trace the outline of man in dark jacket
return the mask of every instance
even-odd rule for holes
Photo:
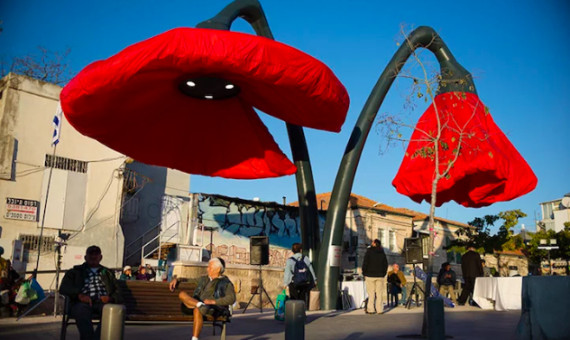
[[[457,303],[454,288],[456,280],[456,273],[452,270],[449,262],[442,263],[442,267],[438,275],[437,282],[439,286],[439,291],[440,295],[445,296],[448,292],[450,295],[450,297],[453,303]]]
[[[191,314],[194,316],[192,340],[198,340],[203,324],[203,320],[204,316],[218,316],[229,315],[229,306],[234,304],[236,300],[235,289],[233,285],[227,276],[222,275],[225,269],[225,262],[220,258],[213,258],[208,262],[207,272],[207,276],[202,276],[198,281],[197,287],[192,296],[184,291],[179,292],[179,297],[182,303],[182,312],[186,314]],[[170,290],[174,291],[181,279],[174,278],[169,285]]]
[[[470,293],[472,296],[474,288],[475,278],[483,276],[483,270],[479,253],[476,252],[474,247],[470,246],[467,251],[462,257],[462,263],[461,265],[463,278],[465,282],[462,292],[458,300],[458,305],[464,305],[469,297]]]
[[[366,310],[366,314],[383,313],[383,294],[385,290],[385,277],[387,272],[388,264],[387,259],[379,239],[375,239],[372,244],[367,250],[363,261],[362,270],[365,280],[368,297],[368,301]]]
[[[62,281],[59,292],[71,300],[71,317],[75,319],[80,335],[81,340],[98,339],[100,334],[100,326],[94,333],[92,322],[92,317],[101,315],[104,304],[109,303],[122,303],[122,299],[116,278],[113,272],[107,268],[100,265],[102,258],[101,249],[97,246],[91,246],[86,249],[85,261],[82,265],[74,266],[71,270],[67,271]]]

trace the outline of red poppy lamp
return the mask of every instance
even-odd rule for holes
[[[326,264],[318,267],[319,286],[321,293],[321,308],[327,310],[334,309],[337,299],[337,288],[340,271],[338,264],[333,264],[334,248],[340,249],[349,197],[360,157],[368,134],[378,111],[392,83],[410,55],[416,48],[423,47],[435,54],[441,69],[441,78],[435,102],[420,119],[417,128],[426,131],[434,131],[437,125],[436,110],[450,124],[455,124],[455,130],[463,130],[469,137],[464,140],[461,160],[453,167],[453,173],[438,188],[438,203],[454,200],[466,206],[483,206],[499,201],[512,199],[530,191],[536,186],[536,178],[524,160],[495,124],[478,98],[471,74],[459,64],[443,41],[433,29],[428,27],[419,27],[408,36],[407,43],[402,44],[383,72],[371,93],[357,121],[347,146],[337,174],[326,219],[322,244],[319,253],[319,263]],[[428,153],[425,142],[414,142],[409,144],[405,159],[393,183],[399,192],[406,194],[418,202],[429,197],[435,166],[429,157],[419,157],[422,152]],[[448,153],[444,154],[448,159],[453,156],[453,143],[457,143],[457,137],[451,133],[444,137],[448,144]],[[412,136],[412,139],[426,140],[425,136]]]
[[[189,173],[230,178],[247,179],[273,177],[293,174],[297,169],[281,151],[255,112],[254,107],[292,124],[339,132],[348,108],[348,96],[343,86],[329,69],[319,61],[295,49],[271,40],[246,34],[218,30],[177,28],[133,45],[108,59],[91,64],[78,74],[61,92],[62,108],[68,120],[81,133],[98,140],[109,147],[145,163],[175,168]]]
[[[213,18],[198,25],[198,29],[184,28],[174,29],[133,45],[106,60],[96,62],[86,67],[61,92],[62,108],[68,120],[79,132],[137,160],[150,164],[170,167],[194,174],[242,179],[262,178],[296,174],[301,214],[302,242],[315,251],[319,240],[316,199],[310,162],[302,126],[331,131],[340,131],[349,106],[349,97],[344,87],[329,68],[319,61],[296,49],[274,41],[261,6],[257,0],[238,0],[231,3]],[[282,152],[253,108],[286,121],[295,165]],[[227,31],[237,17],[245,18],[262,37]]]
[[[537,179],[530,167],[494,122],[489,112],[474,92],[445,92],[445,87],[440,87],[440,93],[434,98],[434,102],[420,118],[413,133],[402,163],[393,183],[397,191],[420,203],[424,200],[430,203],[436,163],[433,156],[429,154],[434,147],[434,137],[424,135],[428,131],[440,131],[438,157],[439,174],[448,173],[437,182],[437,197],[436,206],[452,200],[466,207],[483,207],[499,201],[508,201],[532,191],[536,187]]]

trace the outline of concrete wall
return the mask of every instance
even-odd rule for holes
[[[57,108],[61,87],[26,77],[11,74],[3,79],[4,83],[0,105],[0,224],[1,230],[0,245],[4,247],[6,257],[11,256],[13,240],[18,239],[21,234],[38,235],[40,231],[49,170],[45,165],[46,154],[52,155],[53,151],[51,144],[53,131],[52,121]],[[94,140],[80,135],[63,117],[60,142],[57,147],[56,155],[76,160],[89,162],[86,177],[86,184],[82,199],[84,204],[79,224],[62,231],[73,234],[63,254],[63,269],[82,262],[85,248],[93,244],[99,245],[103,251],[103,264],[112,267],[121,266],[123,235],[118,223],[122,186],[121,167],[125,157]],[[25,221],[6,218],[6,197],[39,201],[38,218],[34,221]],[[53,251],[42,253],[39,270],[54,270],[55,255]],[[44,275],[39,277],[40,284],[45,288],[53,287],[53,275]],[[56,236],[62,226],[50,225],[44,232],[44,236]],[[24,268],[29,271],[35,268],[36,257],[30,252],[30,262]],[[55,181],[51,189],[54,197],[63,190]],[[49,208],[45,215],[63,212]]]

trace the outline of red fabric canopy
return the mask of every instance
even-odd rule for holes
[[[455,156],[455,150],[460,146],[460,154],[450,171],[449,176],[440,180],[437,186],[437,206],[452,200],[466,207],[482,207],[496,202],[512,200],[531,191],[536,187],[537,179],[530,167],[495,123],[484,105],[475,94],[454,92],[441,94],[435,97],[434,102],[420,118],[413,133],[404,158],[396,176],[392,183],[398,192],[407,196],[420,204],[422,200],[431,201],[431,189],[435,171],[435,161],[433,153],[433,142],[429,141],[429,136],[435,136],[438,130],[436,108],[439,113],[441,123],[440,172],[443,172]]]
[[[273,177],[292,174],[297,170],[279,148],[253,108],[258,109],[292,124],[332,131],[340,131],[348,109],[349,99],[345,88],[326,65],[296,49],[272,40],[247,34],[219,30],[178,28],[133,45],[106,60],[96,62],[86,67],[64,88],[60,96],[62,108],[69,122],[80,132],[101,142],[109,147],[145,163],[175,168],[189,173],[240,179]],[[210,100],[191,97],[178,90],[180,83],[189,78],[211,77],[224,79],[240,88],[239,95],[230,98]]]

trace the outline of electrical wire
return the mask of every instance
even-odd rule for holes
[[[91,226],[88,227],[90,228],[82,229],[87,226],[86,225],[90,219],[84,223],[81,227],[81,230],[77,230],[75,234],[70,236],[68,239],[68,241],[72,239],[84,231],[93,229],[95,227],[109,220],[110,219],[114,218],[114,216],[110,216]],[[128,200],[124,201],[122,205],[120,206],[119,210],[121,210],[143,190],[145,186],[148,182],[145,182],[140,189],[135,192]],[[97,210],[93,211],[92,212],[92,217],[96,211]],[[101,202],[104,197],[104,196],[100,199]],[[97,209],[98,211],[99,207],[98,205]],[[115,169],[114,171],[118,170],[119,169]],[[108,192],[108,187],[107,190]],[[99,204],[100,206],[100,201]]]

